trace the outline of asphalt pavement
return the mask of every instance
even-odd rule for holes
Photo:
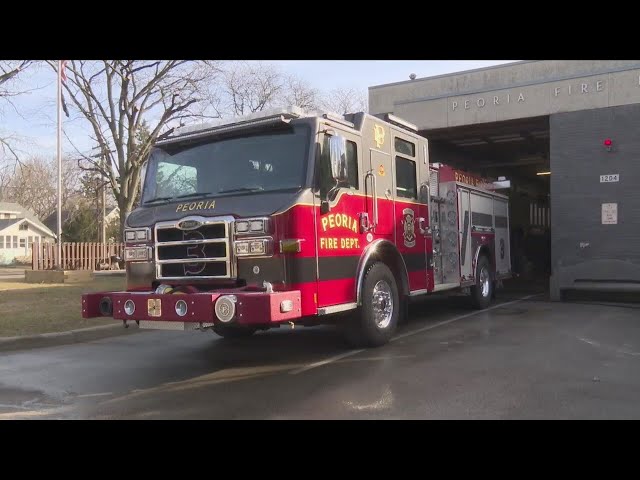
[[[501,294],[493,308],[480,312],[471,310],[464,298],[432,298],[411,306],[411,322],[399,329],[393,342],[380,348],[354,351],[345,345],[338,330],[331,327],[288,327],[259,333],[248,339],[228,341],[210,332],[147,331],[84,343],[0,354],[0,419],[461,419],[640,419],[640,306],[549,302],[545,293],[515,289]]]
[[[9,268],[4,268],[0,267],[0,281],[5,280],[12,280],[23,279],[25,275],[25,269]]]

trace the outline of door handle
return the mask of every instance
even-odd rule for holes
[[[423,235],[431,235],[432,231],[430,227],[424,227],[426,220],[424,217],[419,217],[418,220],[418,224],[420,232]]]
[[[371,229],[371,225],[370,225],[368,213],[362,211],[359,215],[360,219],[360,223],[361,233],[363,233],[367,232]]]

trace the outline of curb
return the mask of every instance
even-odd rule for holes
[[[111,325],[105,325],[83,329],[72,330],[64,332],[58,332],[16,337],[0,337],[0,352],[25,349],[40,348],[86,342],[106,338],[142,332],[135,323],[128,328],[124,328],[122,323]]]

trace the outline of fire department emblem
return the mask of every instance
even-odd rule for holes
[[[385,137],[385,133],[384,128],[380,125],[375,124],[377,125],[374,125],[374,140],[378,148],[381,148],[384,143]]]
[[[151,317],[160,317],[162,314],[161,304],[161,300],[159,299],[148,299],[147,304],[148,311],[148,315]]]
[[[413,209],[404,209],[402,213],[403,213],[403,218],[402,222],[404,227],[404,231],[403,235],[404,239],[404,245],[409,248],[414,247],[416,242],[415,229],[415,217]]]

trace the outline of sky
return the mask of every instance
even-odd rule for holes
[[[419,78],[490,66],[510,62],[510,60],[497,60],[403,61],[341,60],[337,61],[321,60],[288,60],[284,61],[262,61],[278,66],[283,73],[293,74],[307,81],[324,92],[336,88],[354,88],[366,92],[368,87],[395,82],[409,80],[409,75],[413,73]],[[21,81],[21,87],[30,91],[13,99],[13,106],[7,105],[0,106],[0,135],[5,136],[10,135],[17,139],[17,147],[22,154],[37,154],[55,157],[56,151],[56,74],[50,67],[44,66],[26,72]],[[84,151],[93,147],[88,136],[89,131],[84,122],[68,119],[64,117],[63,154],[72,154],[76,152],[68,139],[72,140],[76,147]]]

